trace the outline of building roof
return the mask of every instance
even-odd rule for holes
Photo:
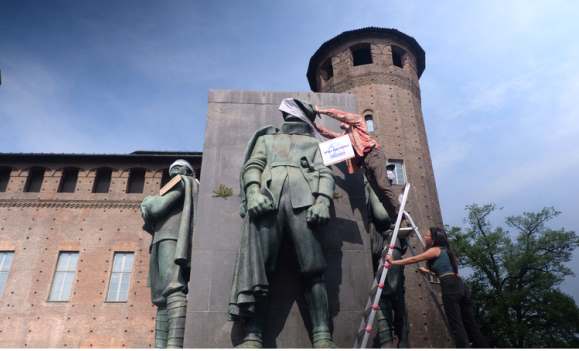
[[[404,43],[411,50],[417,61],[418,77],[420,77],[425,68],[425,52],[415,39],[395,29],[390,28],[370,27],[362,28],[344,32],[327,41],[323,44],[319,48],[310,59],[307,72],[307,76],[311,90],[316,91],[316,80],[315,75],[316,69],[319,64],[321,59],[325,59],[329,52],[346,41],[372,37],[393,39]]]
[[[74,153],[0,153],[0,163],[17,162],[98,162],[129,162],[133,163],[137,162],[148,163],[152,163],[161,162],[168,159],[181,158],[190,159],[202,159],[202,152],[182,151],[136,151],[128,154],[96,154]]]

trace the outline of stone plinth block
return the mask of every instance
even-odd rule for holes
[[[258,128],[267,125],[279,126],[284,121],[277,108],[283,98],[294,97],[322,106],[330,106],[349,111],[356,111],[356,100],[352,95],[346,94],[221,91],[210,91],[208,113],[196,227],[192,247],[192,265],[187,316],[185,347],[204,348],[231,347],[240,341],[240,325],[228,321],[227,310],[235,260],[239,246],[242,220],[239,215],[239,176],[244,149],[249,139]],[[366,300],[372,273],[369,237],[367,233],[362,175],[347,176],[343,165],[333,166],[336,182],[336,193],[332,210],[333,218],[320,234],[328,264],[326,275],[335,341],[339,347],[351,347]],[[285,241],[280,254],[277,273],[272,281],[272,297],[265,338],[265,346],[290,348],[311,347],[308,318],[302,295],[302,289],[295,256],[291,247],[291,241]],[[221,185],[233,188],[233,195],[227,198],[215,197],[213,192]],[[337,122],[324,117],[323,124],[337,131]]]

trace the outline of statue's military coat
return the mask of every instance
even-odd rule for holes
[[[187,294],[187,284],[189,280],[190,264],[190,249],[193,232],[193,223],[195,212],[197,185],[195,179],[189,176],[181,176],[181,181],[165,194],[161,196],[146,196],[141,205],[141,212],[145,222],[144,229],[154,236],[150,246],[149,283],[151,290],[152,302],[158,306],[165,306],[167,296],[173,292],[180,291]]]
[[[262,238],[267,238],[269,234],[277,236],[277,227],[282,212],[290,215],[283,215],[283,221],[294,221],[295,225],[288,225],[287,227],[301,227],[299,231],[294,230],[291,234],[294,241],[299,240],[301,245],[295,245],[297,250],[308,250],[309,252],[297,252],[298,256],[308,257],[307,262],[301,264],[300,270],[306,274],[321,274],[326,266],[320,244],[315,237],[313,229],[306,223],[305,212],[315,201],[317,196],[324,196],[331,200],[334,192],[334,180],[331,169],[324,166],[318,145],[319,141],[313,137],[311,127],[303,123],[295,122],[287,122],[282,125],[280,130],[273,130],[250,141],[250,148],[247,152],[248,156],[242,168],[241,177],[241,188],[242,196],[241,215],[245,217],[242,230],[241,243],[234,274],[230,304],[230,316],[234,318],[253,314],[256,298],[267,295],[269,288],[268,275],[275,267],[275,262],[266,262],[277,255],[270,251],[279,250],[279,241],[265,245]],[[274,210],[255,219],[246,215],[244,194],[245,186],[251,183],[256,183],[260,185],[262,193],[268,196],[273,202]]]

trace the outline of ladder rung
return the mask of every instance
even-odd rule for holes
[[[399,228],[399,231],[411,231],[415,229],[412,227],[402,227],[404,228]]]

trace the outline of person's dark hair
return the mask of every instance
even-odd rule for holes
[[[430,231],[432,238],[432,247],[438,247],[445,248],[448,254],[454,272],[458,274],[458,268],[457,259],[454,253],[450,247],[448,240],[447,232],[442,228],[438,227],[430,227]],[[428,261],[429,269],[433,260]]]

